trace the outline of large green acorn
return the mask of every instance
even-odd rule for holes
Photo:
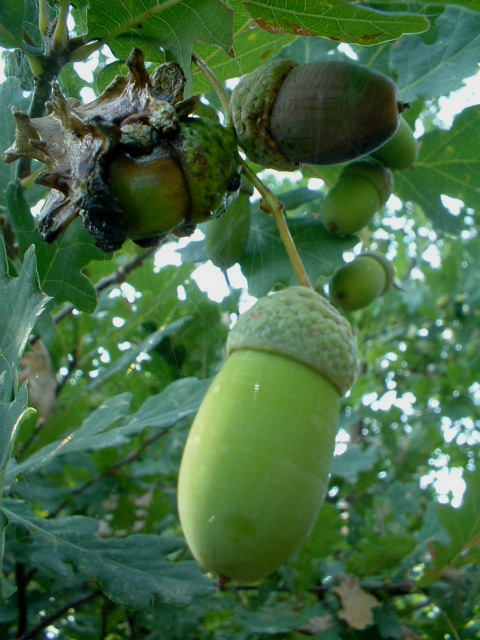
[[[382,254],[375,252],[364,252],[356,257],[349,263],[339,268],[331,278],[329,286],[329,293],[333,303],[340,309],[344,311],[354,311],[366,307],[379,297],[385,294],[392,286],[395,275],[394,267]]]
[[[227,360],[213,381],[201,405],[191,428],[182,457],[178,483],[178,507],[181,524],[188,544],[194,557],[203,568],[217,573],[222,581],[234,580],[243,583],[253,583],[272,573],[294,553],[313,527],[326,492],[338,423],[340,400],[354,382],[358,368],[357,344],[349,323],[324,297],[306,287],[291,287],[260,299],[252,308],[239,318],[227,341]]]
[[[334,235],[346,235],[354,233],[360,230],[369,223],[373,216],[386,202],[392,193],[394,184],[392,172],[381,163],[373,158],[364,158],[350,163],[344,167],[333,187],[328,192],[322,207],[321,217],[325,227]]]
[[[250,160],[263,166],[281,170],[294,170],[304,163],[322,165],[343,163],[372,152],[390,139],[398,129],[400,113],[408,106],[399,100],[398,89],[392,80],[383,74],[353,62],[341,61],[318,62],[300,65],[287,59],[275,59],[243,77],[235,88],[231,98],[231,116],[239,142]]]
[[[240,171],[235,134],[217,122],[190,116],[198,99],[194,96],[184,100],[185,77],[179,66],[171,62],[158,66],[150,76],[147,72],[143,52],[135,48],[127,61],[129,75],[117,77],[96,100],[86,105],[65,98],[56,83],[53,88],[49,115],[35,119],[15,109],[16,141],[3,155],[5,161],[10,162],[23,157],[34,158],[46,165],[46,170],[35,181],[51,188],[41,212],[39,229],[46,241],[52,241],[79,215],[97,243],[105,252],[119,249],[128,237],[142,246],[155,245],[170,232],[180,236],[191,234],[197,224],[217,215],[237,193],[240,185]]]

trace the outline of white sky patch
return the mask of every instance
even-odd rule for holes
[[[320,190],[325,184],[325,183],[322,179],[318,178],[310,178],[307,183],[307,185],[308,189],[316,191],[316,190]]]
[[[441,267],[441,262],[440,253],[436,245],[430,245],[421,255],[422,259],[428,263],[432,268],[437,269]]]
[[[459,215],[460,211],[464,205],[463,201],[443,194],[442,193],[441,198],[442,204],[454,215]]]
[[[95,100],[96,96],[96,95],[93,89],[89,87],[85,87],[81,89],[79,93],[82,99],[83,104],[87,104]]]
[[[120,328],[124,326],[126,322],[125,319],[117,316],[116,316],[112,318],[112,323],[115,328]]]
[[[73,65],[75,71],[81,79],[89,83],[93,83],[94,79],[94,72],[98,64],[99,57],[98,52],[94,52],[86,61],[79,62],[75,62]]]
[[[480,103],[480,71],[474,75],[465,79],[461,88],[444,97],[440,97],[438,101],[440,108],[438,118],[449,128],[452,124],[453,120],[456,115],[466,108]]]
[[[434,469],[420,479],[420,485],[423,490],[429,486],[433,486],[438,496],[438,501],[443,504],[451,503],[451,506],[456,508],[460,506],[466,488],[466,484],[463,478],[463,469],[457,468],[449,468],[446,465],[437,471]]]

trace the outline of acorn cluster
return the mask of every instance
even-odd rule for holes
[[[393,189],[393,172],[415,165],[417,149],[412,131],[401,115],[407,105],[400,101],[396,85],[385,75],[350,62],[331,61],[300,65],[285,59],[274,60],[243,77],[233,92],[226,127],[213,120],[193,116],[197,98],[184,98],[185,78],[178,65],[167,63],[147,74],[142,52],[135,49],[128,61],[129,76],[117,78],[96,100],[86,106],[66,99],[55,84],[49,115],[36,119],[14,110],[17,126],[15,143],[3,154],[7,163],[23,157],[35,158],[47,166],[36,182],[51,188],[38,225],[46,241],[52,241],[78,215],[104,251],[118,250],[128,238],[142,246],[155,245],[170,233],[185,236],[203,221],[208,255],[224,271],[241,259],[249,239],[251,186],[240,174],[239,145],[250,161],[264,167],[293,171],[303,164],[346,164],[326,197],[322,213],[325,226],[334,236],[359,232],[388,199]],[[341,312],[358,310],[391,288],[395,272],[384,256],[368,251],[337,270],[328,286],[332,303],[310,287],[289,287],[260,299],[237,323],[228,337],[226,362],[211,384],[194,421],[183,454],[178,481],[178,508],[181,523],[190,551],[204,569],[216,572],[222,581],[256,582],[273,572],[296,551],[315,523],[326,491],[332,461],[341,400],[354,383],[359,368],[357,343],[351,325]]]
[[[400,101],[396,85],[383,74],[351,62],[328,61],[301,65],[285,59],[273,60],[244,76],[232,93],[229,116],[232,126],[224,126],[208,118],[192,117],[198,97],[184,98],[185,76],[179,66],[171,62],[158,66],[150,76],[146,69],[143,53],[135,48],[127,62],[128,76],[119,76],[98,98],[86,106],[65,97],[55,83],[47,117],[33,118],[15,108],[16,135],[14,144],[2,155],[7,163],[23,157],[38,159],[47,168],[35,181],[50,188],[38,225],[45,240],[52,242],[78,215],[104,251],[114,251],[129,239],[142,246],[154,246],[170,233],[180,236],[192,233],[198,223],[218,218],[238,194],[241,180],[237,144],[252,162],[276,169],[293,170],[306,163],[321,165],[356,161],[344,169],[338,183],[327,196],[323,213],[325,224],[332,233],[345,234],[359,230],[390,195],[393,183],[390,170],[413,165],[416,155],[416,145],[407,124],[400,116],[407,105]],[[227,225],[212,225],[229,230],[228,255],[223,257],[219,239],[222,233],[211,228],[208,251],[222,267],[241,254],[248,234],[248,218],[245,194],[229,217],[230,221],[244,211],[238,233]]]

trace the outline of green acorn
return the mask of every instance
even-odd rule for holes
[[[344,311],[354,311],[366,307],[389,290],[392,286],[395,275],[394,267],[383,255],[375,252],[365,252],[358,256],[351,262],[339,268],[330,280],[329,291],[332,302],[340,309]]]
[[[34,119],[17,110],[13,111],[17,127],[15,142],[2,156],[8,163],[23,157],[34,158],[45,164],[47,169],[35,181],[51,188],[41,213],[39,229],[46,241],[52,241],[79,215],[99,246],[106,251],[117,250],[128,237],[143,246],[155,245],[170,232],[180,236],[191,234],[197,224],[217,215],[237,193],[241,181],[236,139],[232,130],[208,119],[189,117],[197,101],[196,97],[184,99],[185,76],[179,66],[171,62],[157,67],[151,76],[146,71],[143,52],[135,48],[127,62],[129,75],[117,77],[97,99],[86,105],[65,98],[58,85],[54,84],[49,116]]]
[[[256,582],[273,572],[290,557],[308,535],[318,515],[327,487],[338,423],[340,400],[353,384],[358,370],[358,350],[350,324],[325,298],[308,288],[290,287],[261,299],[237,321],[227,340],[227,360],[209,388],[191,428],[183,454],[178,481],[178,510],[184,534],[193,555],[203,568],[217,573],[223,581]]]
[[[373,216],[386,202],[393,191],[393,173],[377,160],[370,158],[363,158],[349,164],[343,169],[334,185],[327,194],[322,208],[321,217],[326,228],[334,235],[347,235],[359,231],[369,223]]]
[[[399,128],[393,137],[384,145],[371,154],[372,156],[380,161],[387,167],[393,170],[404,170],[415,166],[418,155],[418,144],[414,136],[413,131],[405,119],[401,117]]]

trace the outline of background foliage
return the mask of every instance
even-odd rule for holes
[[[396,264],[397,287],[384,298],[349,318],[358,334],[363,372],[344,404],[329,492],[314,532],[290,562],[256,587],[217,589],[214,575],[204,575],[188,555],[176,515],[175,488],[180,456],[189,426],[212,376],[222,364],[224,342],[231,322],[253,297],[296,281],[272,220],[261,213],[255,198],[249,246],[240,264],[228,271],[228,289],[219,270],[204,270],[207,258],[200,234],[189,246],[173,241],[158,252],[141,250],[130,242],[110,257],[99,251],[78,221],[52,246],[40,239],[34,216],[45,193],[14,165],[0,164],[0,471],[3,489],[0,517],[2,562],[0,636],[7,638],[261,639],[265,638],[384,639],[480,638],[480,384],[480,315],[478,217],[480,206],[480,118],[478,74],[480,14],[477,0],[450,2],[410,0],[383,2],[251,0],[133,1],[79,0],[71,8],[71,47],[52,55],[52,35],[42,39],[39,15],[64,22],[69,2],[27,0],[0,4],[0,32],[5,78],[0,87],[0,140],[3,151],[15,137],[11,105],[41,115],[49,82],[34,83],[34,73],[47,80],[58,75],[64,94],[90,100],[118,73],[125,73],[125,59],[134,46],[141,47],[152,64],[174,58],[188,73],[190,89],[218,106],[208,81],[191,62],[192,51],[204,58],[223,83],[278,55],[301,62],[351,56],[393,78],[412,107],[406,115],[420,141],[417,168],[395,174],[395,195],[362,235],[334,240],[318,219],[323,199],[341,167],[307,167],[290,175],[264,171],[259,175],[285,203],[288,222],[310,277],[320,288],[344,259],[363,248],[378,249]]]

